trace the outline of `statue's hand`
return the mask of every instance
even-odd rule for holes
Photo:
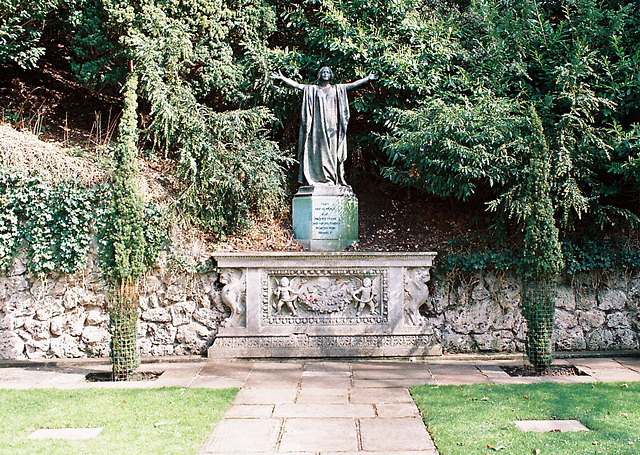
[[[371,72],[368,77],[370,81],[371,80],[378,80],[379,78],[379,74],[376,72]]]
[[[282,80],[283,78],[283,76],[280,70],[276,71],[274,71],[271,75],[272,79],[277,80]]]

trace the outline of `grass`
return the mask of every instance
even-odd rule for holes
[[[164,388],[160,389],[108,389],[59,390],[55,389],[29,390],[0,390],[0,454],[129,454],[197,454],[211,433],[214,424],[218,422],[236,395],[238,389],[211,390],[207,389]],[[34,430],[42,428],[70,428],[74,427],[102,427],[103,431],[95,439],[71,441],[51,439],[47,440],[31,440],[26,437]]]
[[[536,453],[537,448],[539,455],[556,454],[607,454],[640,454],[640,383],[623,383],[565,384],[541,383],[526,385],[421,386],[410,389],[413,397],[423,415],[423,419],[442,455],[500,453],[512,455]],[[547,419],[577,419],[593,431],[572,433],[564,432],[533,433],[520,431],[514,424],[514,420],[543,420]]]

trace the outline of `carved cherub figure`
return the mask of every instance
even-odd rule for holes
[[[369,307],[372,315],[378,314],[375,305],[375,300],[376,294],[372,286],[372,282],[370,278],[367,277],[362,280],[362,286],[353,292],[352,295],[353,299],[357,302],[357,309],[356,316],[360,316],[361,312],[364,310],[365,306]]]
[[[277,302],[273,305],[276,309],[276,313],[280,313],[282,307],[286,305],[294,316],[298,316],[297,312],[297,308],[296,301],[298,297],[298,292],[295,292],[291,287],[288,278],[284,277],[280,280],[279,286],[275,289],[274,294],[277,298]]]

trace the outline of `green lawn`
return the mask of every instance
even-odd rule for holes
[[[414,399],[423,414],[423,419],[435,441],[441,455],[465,455],[495,453],[531,455],[538,448],[540,455],[555,454],[579,455],[584,454],[640,454],[640,383],[586,384],[558,384],[545,383],[529,385],[420,386],[410,389]],[[513,424],[514,420],[541,420],[546,419],[577,419],[593,431],[572,433],[540,433],[522,432]]]
[[[60,390],[54,389],[32,390],[0,390],[0,454],[146,454],[197,454],[211,433],[214,424],[218,422],[236,395],[237,389],[213,390],[209,389],[164,388],[160,389],[109,389]],[[41,428],[69,428],[74,427],[103,427],[102,433],[94,439],[77,441],[51,440],[31,440],[26,438],[33,430]]]

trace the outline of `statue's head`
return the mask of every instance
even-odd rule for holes
[[[289,285],[289,280],[287,279],[289,278],[283,277],[280,282],[280,284],[284,287],[285,287]]]
[[[370,287],[372,283],[370,278],[367,277],[363,279],[363,285],[366,287]]]
[[[323,66],[319,71],[318,74],[318,80],[323,81],[329,81],[333,79],[334,78],[334,74],[331,68],[327,66]]]

